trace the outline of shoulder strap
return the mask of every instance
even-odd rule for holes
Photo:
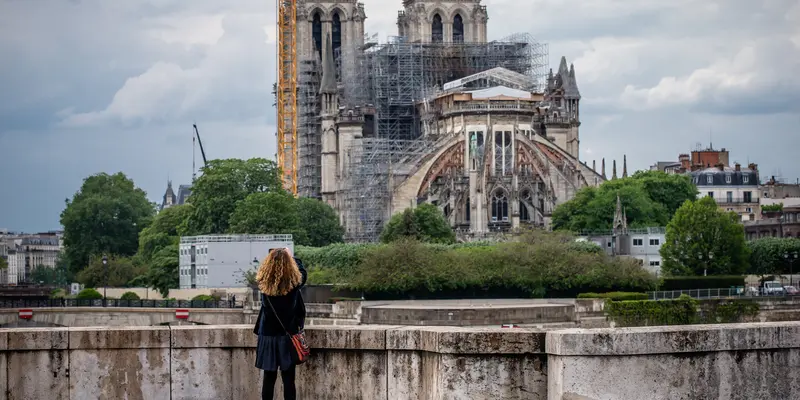
[[[285,327],[280,319],[280,317],[275,310],[268,296],[264,294],[263,293],[264,299],[265,297],[276,318],[283,329],[287,335],[290,335],[288,331]]]

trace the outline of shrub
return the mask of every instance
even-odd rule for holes
[[[607,293],[581,293],[576,297],[580,299],[586,298],[603,299],[609,299],[615,301],[640,300],[647,300],[649,296],[645,293],[633,292],[611,292]]]
[[[672,290],[712,289],[721,288],[729,288],[734,286],[739,287],[745,285],[745,276],[688,276],[686,277],[667,277],[663,279],[660,289],[665,291]]]
[[[103,295],[96,290],[92,288],[86,288],[81,290],[76,297],[76,299],[81,300],[96,300],[103,299]]]
[[[124,293],[123,294],[120,298],[120,300],[140,300],[140,297],[134,292],[129,291]]]
[[[205,295],[201,294],[202,295],[198,295],[193,298],[192,297],[192,301],[215,301],[219,300],[219,299],[209,295]]]
[[[704,323],[727,323],[740,322],[753,318],[759,314],[759,304],[750,300],[714,301],[701,303],[685,294],[674,300],[607,301],[605,310],[610,318],[621,327],[632,326],[681,325]],[[698,304],[700,309],[698,313]]]

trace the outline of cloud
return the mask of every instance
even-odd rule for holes
[[[214,0],[63,1],[38,0],[0,2],[0,146],[0,171],[5,173],[3,192],[20,195],[0,196],[0,227],[29,230],[56,229],[64,198],[72,195],[86,175],[104,171],[125,171],[156,200],[162,195],[167,176],[180,183],[190,182],[192,170],[192,122],[198,123],[209,158],[275,156],[275,111],[270,87],[275,80],[275,3],[252,0],[225,2]],[[489,12],[489,39],[497,39],[523,30],[548,45],[554,69],[562,54],[574,65],[582,97],[581,156],[621,160],[626,153],[630,170],[645,168],[658,160],[671,160],[701,141],[731,148],[732,159],[758,161],[763,171],[783,171],[788,178],[800,176],[793,152],[800,144],[796,129],[800,91],[800,4],[795,0],[768,0],[757,2],[710,0],[595,0],[576,4],[557,0],[483,0]],[[384,39],[396,33],[396,13],[402,2],[366,0],[365,32]]]

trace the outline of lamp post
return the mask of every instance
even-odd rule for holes
[[[104,306],[105,308],[107,300],[106,293],[106,292],[108,284],[108,260],[107,256],[104,255],[102,258],[102,262],[105,274],[104,295],[103,293]]]
[[[793,286],[793,264],[798,258],[798,252],[791,253],[791,254],[787,252],[787,253],[784,254],[785,259],[789,262],[790,268],[790,286]]]
[[[707,271],[709,264],[713,259],[713,254],[710,254],[710,252],[706,258],[706,261],[702,264],[704,264],[704,272],[703,277],[707,276]],[[701,261],[703,260],[703,256],[702,255],[699,257]]]

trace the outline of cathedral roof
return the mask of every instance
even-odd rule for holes
[[[489,88],[476,90],[465,92],[471,94],[473,99],[490,99],[498,97],[507,97],[530,100],[534,100],[532,93],[528,91],[520,90],[503,86],[497,86]]]
[[[537,83],[535,79],[508,69],[501,67],[496,67],[446,83],[442,86],[445,91],[455,91],[465,89],[473,89],[478,88],[483,89],[495,86],[503,86],[515,89],[528,91],[529,92],[536,89]]]

